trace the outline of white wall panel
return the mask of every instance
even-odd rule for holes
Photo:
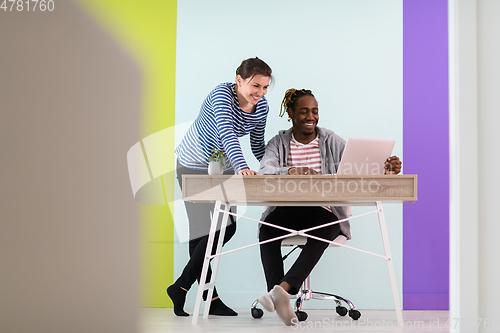
[[[220,82],[234,81],[235,70],[243,59],[258,56],[272,66],[275,82],[267,96],[270,106],[266,135],[267,141],[280,130],[291,126],[285,119],[278,117],[280,104],[286,89],[293,87],[312,89],[320,105],[320,125],[331,129],[344,138],[355,137],[388,138],[397,140],[394,153],[402,158],[403,38],[403,9],[401,0],[280,1],[190,1],[178,0],[176,91],[176,125],[195,120],[205,96]],[[351,298],[360,308],[378,309],[393,308],[386,264],[381,260],[338,249],[329,249],[316,268],[312,276],[315,289],[336,292]],[[266,289],[257,247],[222,258],[217,283],[221,296],[226,303],[235,308],[247,308],[257,296]],[[402,280],[402,205],[386,205],[386,213],[399,288]],[[349,245],[383,252],[376,220],[367,221],[353,222],[353,238]],[[257,226],[252,222],[239,219],[237,234],[224,248],[234,248],[257,240]],[[183,243],[175,246],[175,279],[179,275],[188,258],[187,244]],[[258,169],[258,163],[250,152],[248,136],[240,139],[248,162],[254,170]],[[184,211],[177,204],[175,214],[176,225],[186,219]],[[188,295],[187,308],[194,306],[196,285]],[[313,300],[306,307],[326,308],[334,306]],[[254,218],[260,216],[260,208],[247,208],[246,214]],[[177,142],[185,134],[177,131]]]

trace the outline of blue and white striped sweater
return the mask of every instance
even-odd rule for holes
[[[247,113],[240,109],[233,83],[227,82],[219,85],[209,94],[203,103],[198,117],[186,133],[181,143],[175,151],[180,163],[186,167],[198,170],[206,170],[208,166],[208,159],[213,148],[224,149],[227,157],[226,164],[226,170],[231,169],[238,171],[248,167],[241,150],[238,138],[250,133],[251,150],[259,162],[265,153],[264,133],[268,111],[267,101],[264,96],[258,102],[255,113]]]

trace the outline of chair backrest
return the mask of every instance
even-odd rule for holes
[[[281,244],[282,246],[286,246],[305,245],[307,241],[307,237],[301,236],[293,236],[283,239],[283,240]],[[345,244],[347,240],[346,236],[342,235],[338,235],[334,240],[334,242],[344,245]],[[339,246],[335,244],[331,244],[329,246],[333,247],[337,247]]]

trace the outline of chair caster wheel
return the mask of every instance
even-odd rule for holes
[[[346,308],[342,306],[337,306],[336,308],[336,312],[341,316],[345,316],[348,312],[347,308]]]
[[[307,313],[303,311],[299,310],[298,310],[295,312],[297,317],[298,321],[305,321],[308,317]]]
[[[253,318],[257,319],[262,317],[263,315],[263,310],[258,308],[251,308],[251,314]]]
[[[358,310],[352,309],[350,310],[349,311],[349,315],[353,320],[357,320],[361,317],[361,313]]]

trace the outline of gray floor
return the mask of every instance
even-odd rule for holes
[[[354,332],[360,331],[365,332],[371,331],[382,332],[449,332],[449,325],[454,323],[449,321],[449,311],[402,311],[405,324],[402,329],[397,328],[395,311],[367,310],[361,310],[362,316],[357,322],[352,320],[348,317],[339,317],[334,310],[306,310],[309,316],[306,321],[290,327],[285,326],[275,313],[265,313],[261,319],[255,319],[251,317],[249,309],[238,309],[238,317],[221,317],[211,316],[207,319],[199,318],[197,326],[191,324],[192,317],[176,317],[171,309],[157,308],[144,308],[142,314],[141,333],[190,332],[237,332],[241,333],[252,332],[288,332],[292,330],[319,331]],[[192,309],[185,310],[192,314]]]

